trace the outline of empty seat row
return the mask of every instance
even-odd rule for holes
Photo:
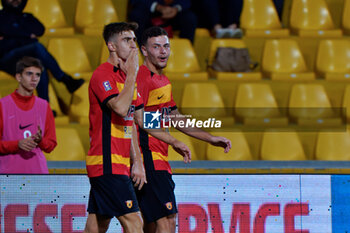
[[[118,21],[118,15],[111,0],[77,0],[76,10],[75,14],[74,25],[75,28],[68,26],[62,7],[59,0],[29,0],[23,12],[30,12],[35,16],[43,23],[46,28],[45,35],[70,35],[74,34],[76,30],[86,35],[102,35],[102,30],[104,25],[109,23]]]
[[[345,0],[343,6],[342,29],[336,29],[327,5],[325,0],[293,0],[291,6],[289,24],[289,29],[283,28],[280,22],[276,11],[273,4],[272,0],[244,0],[243,8],[241,16],[241,26],[245,31],[245,36],[250,37],[285,37],[290,35],[290,31],[295,34],[301,37],[337,37],[342,36],[343,32],[349,35],[350,23],[350,0]]]
[[[237,94],[225,97],[235,99],[233,106],[225,106],[223,99],[217,87],[214,83],[187,83],[184,88],[180,106],[183,112],[187,114],[206,117],[217,117],[234,116],[236,120],[248,124],[267,124],[286,125],[291,122],[303,125],[304,124],[312,125],[323,124],[328,124],[341,125],[345,119],[350,123],[350,85],[346,86],[342,100],[342,103],[338,106],[332,106],[330,99],[323,85],[319,84],[296,84],[292,85],[289,91],[289,96],[288,103],[282,106],[278,105],[276,98],[270,86],[265,83],[243,83],[238,85],[236,93]]]
[[[232,148],[228,153],[224,153],[223,148],[217,147],[204,143],[200,144],[202,150],[198,150],[198,145],[194,146],[195,141],[188,136],[178,132],[172,132],[171,134],[176,138],[186,143],[192,151],[192,160],[208,160],[231,161],[238,161],[255,160],[249,144],[244,133],[239,131],[237,132],[217,132],[212,134],[225,137],[231,140]],[[273,130],[262,133],[261,144],[259,148],[258,157],[257,159],[264,160],[284,161],[303,160],[308,160],[303,146],[303,142],[300,138],[299,133],[290,130],[286,131],[274,131]],[[350,132],[345,130],[341,132],[319,132],[316,136],[314,155],[311,157],[317,160],[335,160],[350,161]],[[169,149],[169,160],[182,160],[181,155],[177,154],[173,149]],[[259,142],[254,142],[258,145],[259,145]]]

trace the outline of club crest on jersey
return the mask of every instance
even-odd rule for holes
[[[108,91],[112,89],[111,85],[110,85],[109,81],[105,81],[104,83],[103,81],[103,86],[106,92],[107,91]]]
[[[168,210],[171,210],[173,208],[172,203],[173,202],[167,202],[165,205]]]
[[[128,200],[127,202],[126,200],[126,205],[129,209],[132,208],[133,204],[133,201],[132,200]]]

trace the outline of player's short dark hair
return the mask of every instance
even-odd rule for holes
[[[44,68],[40,60],[36,58],[32,57],[31,57],[26,56],[22,58],[16,63],[16,73],[20,73],[21,74],[24,70],[25,68],[32,67],[38,67],[42,72]]]
[[[111,38],[112,37],[116,34],[119,34],[125,31],[136,31],[138,27],[138,25],[139,24],[135,23],[118,22],[114,23],[111,23],[105,26],[103,32],[103,37],[105,41],[106,45],[108,43]]]
[[[145,46],[149,38],[161,36],[163,35],[168,36],[168,34],[163,28],[156,26],[152,26],[144,31],[141,38],[141,46]]]

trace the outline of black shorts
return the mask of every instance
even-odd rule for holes
[[[111,174],[97,177],[90,178],[90,182],[91,186],[88,207],[87,211],[90,213],[93,213],[109,217],[109,218],[122,216],[126,214],[139,211],[138,203],[131,179],[125,175],[115,175]]]
[[[174,191],[175,187],[175,183],[172,179],[172,175],[165,171],[146,171],[147,178],[147,182],[140,191],[136,190],[138,200],[141,211],[146,222],[154,222],[159,219],[173,214],[177,213],[176,201]]]

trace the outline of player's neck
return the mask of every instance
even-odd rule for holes
[[[116,53],[112,52],[107,60],[107,62],[117,67],[119,66],[119,58]]]
[[[22,96],[31,96],[33,95],[33,91],[28,90],[22,86],[19,86],[17,90],[17,93]]]
[[[163,71],[163,69],[157,69],[157,67],[155,66],[150,62],[146,59],[145,58],[144,64],[150,71],[158,75],[161,75]]]

